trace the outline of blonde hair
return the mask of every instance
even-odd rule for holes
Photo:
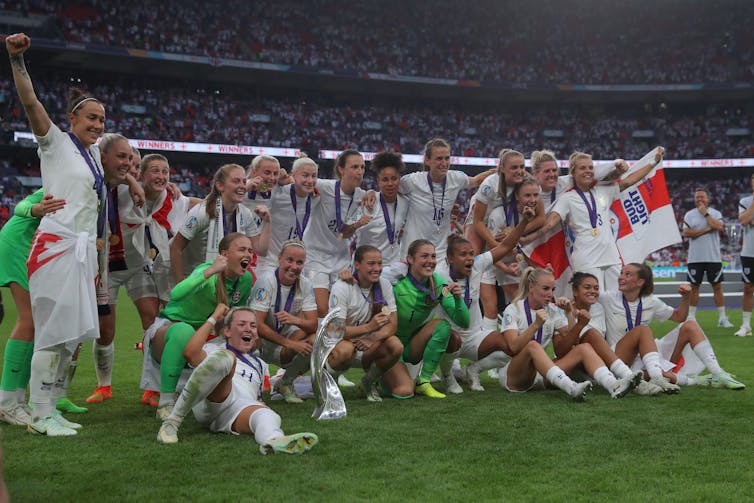
[[[99,150],[102,152],[107,152],[111,146],[118,142],[124,141],[128,144],[128,139],[121,134],[113,133],[105,133],[102,137],[99,143]]]
[[[510,158],[516,157],[520,157],[524,158],[523,154],[515,150],[507,148],[500,149],[498,156],[498,171],[499,175],[498,194],[504,202],[507,202],[507,184],[504,176],[500,172],[500,170]]]
[[[558,162],[553,151],[547,150],[541,150],[532,152],[530,158],[532,172],[538,172],[542,163],[551,161]]]
[[[574,170],[576,166],[576,161],[581,159],[585,159],[592,160],[592,155],[579,151],[574,151],[569,157],[569,174],[572,175]]]
[[[246,173],[249,177],[252,173],[256,172],[260,165],[263,161],[267,161],[272,162],[276,164],[278,168],[280,168],[280,164],[277,158],[267,155],[259,155],[254,157],[251,162]]]
[[[527,267],[522,273],[518,288],[518,293],[512,302],[514,303],[525,298],[529,295],[531,285],[538,283],[541,278],[547,276],[553,276],[552,272],[548,269],[545,269],[533,267]]]
[[[296,172],[300,168],[304,166],[312,166],[315,168],[315,172],[318,172],[318,165],[313,159],[309,158],[306,154],[302,152],[299,156],[293,163],[291,169],[291,174]]]
[[[296,239],[290,239],[285,241],[282,245],[278,255],[278,265],[280,259],[283,255],[284,251],[289,248],[294,247],[301,248],[306,253],[306,249],[305,245],[302,240]],[[295,283],[296,293],[303,296],[303,292],[301,288],[301,282],[297,279]]]

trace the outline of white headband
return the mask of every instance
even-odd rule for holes
[[[88,101],[93,101],[100,102],[95,98],[91,97],[87,97],[82,100],[75,105],[71,111],[71,113],[73,113],[84,103]]]

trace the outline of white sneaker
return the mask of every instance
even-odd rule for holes
[[[360,382],[360,386],[366,397],[367,401],[372,402],[383,402],[379,392],[377,388],[377,382],[373,381],[369,381],[365,375]]]
[[[619,379],[614,388],[610,393],[613,398],[622,398],[643,381],[643,371],[638,371],[631,376]]]
[[[273,438],[265,444],[260,445],[260,452],[264,455],[272,453],[303,454],[313,448],[318,442],[317,434],[305,432]]]
[[[355,387],[355,384],[351,381],[344,376],[346,375],[341,374],[338,378],[338,383],[339,387],[347,388],[350,387]]]
[[[582,381],[584,382],[575,383],[569,394],[575,401],[586,401],[586,392],[590,391],[592,387],[591,381]]]
[[[76,430],[83,428],[81,424],[70,421],[63,417],[61,413],[54,408],[52,415],[53,418],[64,427]]]
[[[735,326],[726,318],[728,317],[721,317],[723,318],[719,318],[717,326],[723,328],[732,328]]]
[[[480,384],[480,377],[479,373],[476,369],[469,365],[465,367],[465,371],[466,381],[469,385],[469,389],[473,391],[485,391],[484,387]]]
[[[77,434],[76,429],[68,428],[59,423],[56,419],[49,415],[48,417],[42,418],[32,422],[27,427],[27,429],[30,433],[51,436],[72,436]]]
[[[156,412],[156,418],[162,421],[166,421],[172,411],[175,404],[173,403],[168,403],[166,404],[158,406]]]
[[[463,390],[456,380],[452,372],[444,376],[443,380],[445,387],[446,393],[457,394],[462,394]]]
[[[494,380],[499,380],[499,370],[501,369],[490,369],[487,371],[488,377],[489,377]]]
[[[680,387],[677,385],[670,382],[667,378],[663,377],[657,378],[651,378],[649,382],[661,388],[664,393],[669,394],[673,394],[680,393]]]
[[[31,421],[31,417],[29,413],[28,414],[20,404],[8,409],[4,408],[0,408],[0,421],[13,425],[23,426],[28,425]]]
[[[740,337],[745,337],[752,336],[752,330],[750,326],[746,326],[742,325],[739,329],[739,330],[734,333],[735,336]]]
[[[173,420],[167,419],[162,423],[157,435],[157,439],[158,443],[163,444],[173,444],[178,443],[178,426]]]
[[[646,396],[652,396],[664,393],[663,392],[663,389],[658,386],[647,381],[642,380],[634,389],[635,393],[639,395]]]

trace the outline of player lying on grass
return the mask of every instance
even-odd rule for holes
[[[213,432],[254,435],[262,454],[279,452],[283,453],[298,454],[308,451],[319,441],[315,433],[299,433],[286,436],[281,428],[281,418],[261,401],[264,378],[267,365],[253,353],[259,346],[255,312],[247,307],[236,307],[229,310],[225,304],[219,304],[208,322],[204,323],[192,336],[183,352],[185,359],[194,370],[170,414],[163,422],[157,436],[158,443],[171,444],[178,442],[178,429],[187,415],[192,410],[198,422],[204,424]],[[222,337],[206,342],[214,326],[212,321],[223,319]]]

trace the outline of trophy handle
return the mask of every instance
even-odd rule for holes
[[[333,349],[343,338],[345,334],[345,320],[337,317],[342,308],[334,307],[326,316],[316,334],[310,360],[313,388],[318,404],[311,416],[317,420],[326,419],[334,419],[346,417],[346,406],[341,392],[336,381],[325,368],[325,364],[329,355]]]

